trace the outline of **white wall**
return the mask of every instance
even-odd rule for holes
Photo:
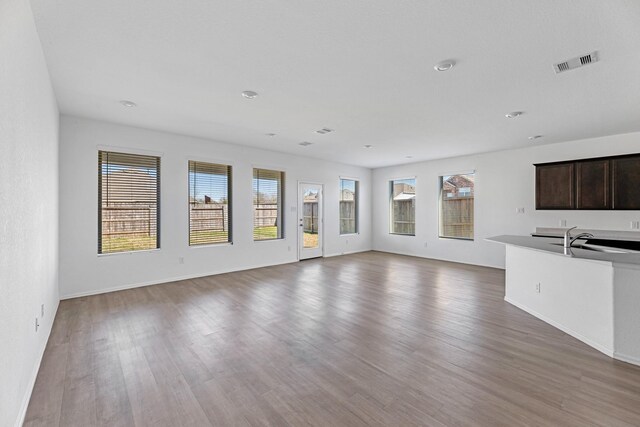
[[[325,255],[371,250],[370,221],[371,170],[367,169],[201,139],[67,116],[61,117],[60,180],[60,286],[62,298],[103,292],[116,289],[283,263],[297,261],[297,222],[295,216],[298,180],[325,183]],[[97,146],[109,146],[116,150],[146,150],[161,154],[161,249],[156,251],[101,255],[97,256]],[[188,247],[188,159],[209,160],[233,165],[233,245]],[[285,219],[285,240],[254,242],[252,236],[252,166],[284,170],[286,174],[284,209]],[[360,179],[360,234],[339,237],[338,204],[340,175]],[[184,257],[184,264],[179,264],[178,257]]]
[[[505,300],[510,303],[575,337],[611,357],[614,357],[614,314],[616,310],[614,306],[614,268],[612,262],[576,258],[534,249],[523,248],[511,245],[505,245],[507,270],[505,288]],[[535,286],[539,286],[539,293]]]
[[[438,160],[377,169],[373,170],[373,246],[376,250],[504,268],[504,246],[484,241],[486,237],[504,234],[526,235],[534,231],[536,226],[558,227],[560,219],[566,219],[569,226],[576,225],[586,228],[628,230],[630,220],[640,220],[640,211],[535,211],[534,189],[535,163],[633,153],[640,152],[640,132],[563,143],[536,146],[520,149]],[[475,224],[475,241],[443,239],[438,238],[438,215],[439,175],[463,172],[476,169]],[[416,201],[416,237],[389,235],[389,179],[417,176]],[[525,207],[525,214],[516,214],[516,208]]]
[[[1,0],[0,5],[0,426],[13,426],[21,423],[58,304],[58,159],[58,110],[28,0]],[[39,332],[35,332],[35,317],[40,319]],[[41,304],[45,304],[45,316],[40,318]]]

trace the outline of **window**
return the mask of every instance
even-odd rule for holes
[[[159,229],[160,201],[160,158],[152,156],[99,151],[98,210],[98,254],[155,249],[160,247]]]
[[[271,170],[259,169],[254,168],[253,173],[253,206],[254,226],[253,230],[254,240],[262,240],[279,239],[283,238],[283,220],[282,209],[284,172]]]
[[[474,236],[474,173],[466,174],[440,176],[440,229],[439,234],[441,238],[451,238],[473,240]]]
[[[390,180],[390,216],[391,220],[390,229],[390,234],[415,235],[415,177],[408,179]]]
[[[232,222],[231,197],[232,166],[193,161],[189,161],[189,245],[228,243],[232,241]]]
[[[339,205],[340,233],[341,235],[348,234],[354,234],[358,232],[358,199],[359,181],[348,179],[340,179],[340,200]]]

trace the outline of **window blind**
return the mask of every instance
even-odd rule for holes
[[[224,243],[232,242],[232,212],[231,205],[232,167],[228,165],[216,164],[193,161],[189,161],[189,245],[196,245]]]
[[[284,172],[278,171],[254,168],[253,173],[253,207],[254,225],[253,230],[254,240],[261,240],[278,239],[283,238],[283,218],[282,209]]]
[[[98,172],[98,254],[155,249],[160,247],[159,225],[160,221],[160,158],[155,156],[99,151]]]
[[[358,232],[358,190],[359,184],[357,180],[344,179],[340,179],[339,215],[340,221],[340,234],[353,234]]]
[[[415,235],[415,196],[416,198],[415,188],[416,182],[414,178],[408,179],[390,180],[390,233],[394,234]]]

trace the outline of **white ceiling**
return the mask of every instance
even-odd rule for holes
[[[640,130],[640,0],[448,0],[436,1],[414,0],[260,0],[30,0],[62,113],[373,167]],[[598,50],[601,60],[597,64],[556,75],[551,64]],[[439,61],[452,58],[458,63],[450,72],[435,72],[432,67]],[[260,96],[252,101],[240,96],[242,90],[255,90]],[[518,119],[505,119],[505,113],[518,109],[526,113]],[[135,101],[139,107],[127,109],[118,103],[123,99]],[[336,131],[322,136],[314,131],[327,126]],[[526,137],[542,133],[545,137],[532,143]],[[309,147],[298,146],[301,140],[315,143]]]

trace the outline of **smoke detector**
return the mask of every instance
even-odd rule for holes
[[[563,62],[557,63],[553,65],[554,70],[556,74],[571,70],[585,66],[599,61],[598,51],[594,51],[594,52],[567,60]]]
[[[439,63],[434,66],[434,70],[441,72],[447,71],[451,69],[455,66],[455,61],[451,60],[447,60]]]
[[[254,91],[246,90],[248,91],[243,91],[241,94],[244,98],[249,99],[255,99],[258,95],[258,93]]]

